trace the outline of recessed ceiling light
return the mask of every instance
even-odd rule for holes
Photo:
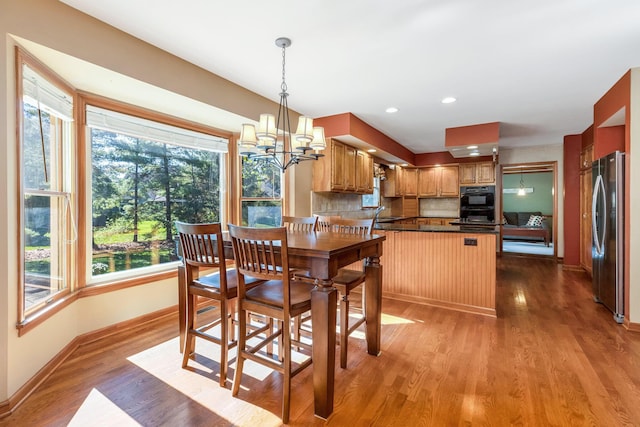
[[[454,97],[444,97],[441,102],[444,104],[447,104],[456,102],[456,98]]]
[[[394,113],[398,112],[398,108],[394,107],[390,107],[385,110],[388,113]]]
[[[480,153],[476,151],[477,152],[472,152],[468,155],[473,156],[479,156],[480,154]]]
[[[408,165],[408,163],[403,163],[401,164],[400,165],[400,166],[405,167],[409,166]]]
[[[372,153],[376,152],[376,149],[368,149],[367,152]]]
[[[469,145],[471,146],[467,146],[467,149],[473,150],[471,149],[476,149],[479,147],[476,145]]]

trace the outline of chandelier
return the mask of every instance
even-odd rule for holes
[[[257,128],[252,124],[243,124],[239,141],[239,150],[241,155],[247,158],[270,162],[284,172],[288,167],[306,160],[316,160],[324,155],[318,152],[326,148],[324,129],[320,127],[313,127],[313,118],[303,116],[299,118],[296,132],[292,137],[287,98],[288,98],[287,87],[285,79],[285,49],[291,45],[291,39],[282,37],[275,40],[275,44],[282,49],[282,78],[279,107],[276,119],[273,114],[261,114]]]

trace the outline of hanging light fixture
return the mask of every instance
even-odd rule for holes
[[[517,193],[518,196],[524,196],[525,194],[525,190],[523,178],[522,167],[520,173],[521,171],[520,185],[519,189]]]
[[[282,78],[279,107],[277,117],[271,114],[261,114],[257,128],[252,124],[243,124],[239,141],[239,150],[241,155],[250,159],[263,160],[271,163],[284,171],[290,166],[306,160],[316,160],[325,155],[318,152],[326,148],[326,144],[323,127],[313,127],[313,118],[303,116],[299,118],[296,132],[292,137],[287,100],[288,96],[285,78],[285,49],[291,45],[291,39],[282,37],[275,40],[275,44],[282,49]]]

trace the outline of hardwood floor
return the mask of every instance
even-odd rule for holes
[[[303,372],[292,381],[291,425],[380,426],[520,425],[525,426],[611,426],[640,425],[640,334],[629,332],[614,322],[610,312],[592,301],[589,277],[581,272],[565,271],[553,261],[504,256],[498,260],[497,319],[385,299],[383,303],[382,354],[378,357],[367,356],[362,333],[350,336],[348,370],[336,367],[334,412],[328,421],[313,417],[311,370]],[[9,417],[0,420],[0,426],[132,425],[153,426],[225,426],[229,425],[280,426],[281,385],[280,374],[273,374],[247,361],[239,397],[231,398],[230,387],[220,389],[216,376],[218,369],[217,362],[201,357],[190,363],[192,370],[180,369],[176,319],[140,333],[129,332],[81,347]],[[198,341],[199,353],[209,344]],[[214,346],[204,354],[215,355]]]

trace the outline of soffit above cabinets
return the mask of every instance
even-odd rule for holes
[[[497,155],[499,138],[500,122],[490,122],[492,123],[479,124],[445,129],[445,147],[454,158],[476,157]]]

